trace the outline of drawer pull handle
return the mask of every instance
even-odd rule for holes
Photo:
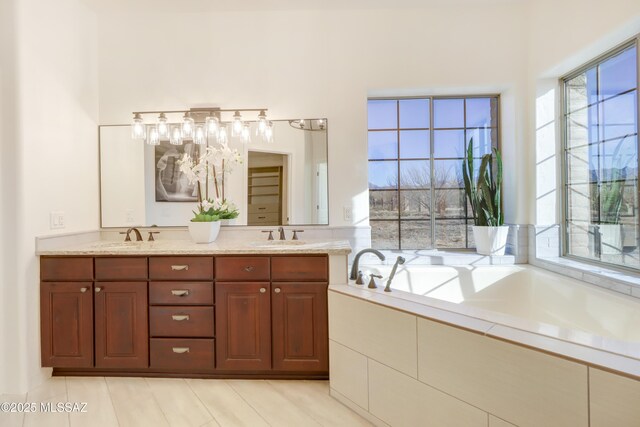
[[[280,293],[281,291],[281,289],[279,288],[275,288],[274,291],[276,293]]]
[[[102,288],[100,287],[96,287],[95,290],[96,294],[97,293],[101,292]]]
[[[82,287],[80,290],[80,292],[84,293],[86,292],[88,288],[86,287]]]
[[[246,266],[244,269],[245,272],[252,272],[254,269],[254,267],[252,266]]]
[[[259,207],[258,210],[266,210],[266,208],[264,207]]]
[[[187,271],[189,266],[187,265],[172,265],[171,268],[174,271]]]
[[[190,316],[188,315],[180,314],[176,314],[178,315],[172,315],[172,319],[176,321],[180,321],[189,320]]]
[[[264,216],[259,216],[258,219],[266,219],[266,217]]]
[[[190,349],[188,348],[190,347],[173,347],[172,350],[175,353],[181,354],[188,353]]]
[[[262,287],[264,288],[260,288],[260,293],[265,293],[266,292],[266,288]]]
[[[171,294],[175,296],[183,297],[189,295],[189,291],[187,290],[171,290]]]

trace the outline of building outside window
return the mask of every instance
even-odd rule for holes
[[[562,80],[564,91],[563,113],[564,121],[564,206],[564,251],[566,255],[633,268],[640,268],[639,249],[640,233],[638,207],[638,68],[637,42],[635,41],[577,70]]]
[[[372,247],[383,249],[474,248],[472,230],[473,221],[465,196],[461,165],[469,143],[473,140],[474,158],[479,159],[499,146],[499,98],[495,96],[463,96],[383,99],[369,99],[368,104],[368,136],[370,219],[372,230]]]

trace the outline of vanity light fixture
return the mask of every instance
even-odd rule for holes
[[[302,119],[297,120],[289,120],[289,125],[295,129],[311,131],[325,131],[327,128],[327,121],[324,119],[308,119],[306,120]]]
[[[132,139],[139,139],[144,140],[146,137],[146,127],[139,112],[134,114],[133,122],[131,128]]]
[[[251,126],[255,122],[256,134],[266,141],[272,140],[271,122],[267,120],[266,108],[252,109],[221,109],[217,107],[209,107],[207,108],[192,108],[188,110],[158,111],[148,111],[134,112],[131,131],[132,138],[145,140],[150,145],[159,145],[161,141],[168,139],[172,145],[180,145],[186,141],[191,141],[197,144],[207,144],[213,140],[226,144],[230,138],[229,131],[232,136],[247,144],[251,139]],[[257,120],[251,121],[243,121],[242,112],[258,112]],[[144,124],[143,115],[149,114],[159,115],[155,124]],[[183,114],[182,121],[170,123],[167,114]],[[222,113],[233,113],[230,121],[222,122]]]
[[[239,111],[236,111],[233,116],[232,129],[232,137],[236,137],[241,136],[243,127],[242,118],[242,117]]]

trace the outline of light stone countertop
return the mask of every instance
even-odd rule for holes
[[[313,240],[285,241],[274,240],[250,241],[222,239],[208,244],[198,244],[188,240],[159,240],[152,242],[128,242],[105,240],[41,249],[35,253],[40,256],[93,256],[134,255],[214,255],[237,254],[314,254],[347,255],[352,251],[349,242],[345,240],[331,241],[326,240],[318,241]]]

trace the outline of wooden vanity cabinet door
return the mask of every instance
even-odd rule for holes
[[[216,369],[223,370],[262,371],[271,369],[271,325],[270,302],[270,284],[266,282],[216,282],[215,288],[216,314],[215,324],[216,336]]]
[[[274,283],[272,285],[272,297],[273,369],[283,371],[314,372],[328,372],[328,332],[327,283],[294,282],[288,283]]]
[[[92,282],[42,282],[40,290],[41,322],[41,363],[43,367],[67,367],[80,368],[93,366],[93,305]]]
[[[99,368],[148,368],[149,352],[147,282],[97,282],[94,287],[95,303],[95,366]]]

